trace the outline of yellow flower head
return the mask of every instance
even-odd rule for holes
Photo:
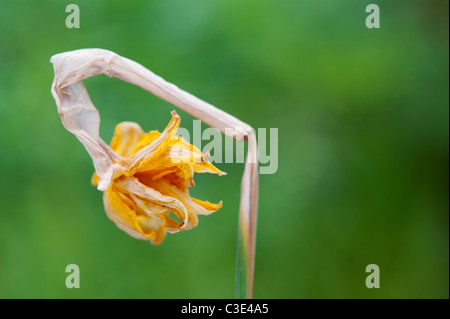
[[[222,207],[222,203],[215,204],[190,197],[188,188],[195,186],[193,179],[194,172],[207,172],[225,175],[208,161],[208,153],[202,154],[200,150],[175,134],[181,122],[179,115],[173,110],[171,121],[162,133],[153,130],[145,134],[138,124],[131,122],[122,122],[116,126],[113,138],[110,146],[121,158],[113,162],[113,173],[108,187],[104,192],[103,197],[106,214],[118,227],[135,238],[149,240],[154,244],[160,244],[165,236],[166,232],[173,233],[183,230],[187,230],[197,226],[198,222],[198,215],[207,215],[216,211]],[[92,179],[92,185],[97,186],[100,180],[95,172]],[[170,212],[177,218],[171,218]]]

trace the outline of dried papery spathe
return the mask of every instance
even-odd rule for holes
[[[258,163],[256,137],[253,129],[248,125],[227,113],[203,101],[171,84],[136,62],[120,56],[110,51],[99,49],[83,49],[59,54],[52,57],[51,61],[54,66],[55,76],[52,86],[52,92],[64,127],[76,136],[85,147],[92,158],[96,173],[98,177],[98,190],[107,191],[120,173],[121,157],[99,137],[99,130],[100,118],[97,110],[91,101],[82,80],[103,73],[111,77],[115,77],[138,86],[169,102],[225,134],[230,132],[227,128],[233,128],[231,137],[237,140],[248,140],[248,153],[241,187],[240,224],[240,237],[242,250],[245,261],[244,277],[246,282],[243,296],[248,298],[252,296],[255,241],[258,191]],[[238,265],[244,264],[238,261]]]

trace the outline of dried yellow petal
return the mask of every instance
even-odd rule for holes
[[[197,148],[175,135],[180,123],[180,119],[174,110],[172,119],[162,134],[157,131],[144,132],[138,124],[131,122],[122,122],[116,126],[113,138],[110,146],[122,158],[114,163],[113,179],[104,194],[105,209],[110,219],[119,227],[135,238],[150,240],[154,244],[160,244],[165,236],[166,231],[172,233],[196,227],[198,223],[198,215],[207,215],[218,210],[223,204],[215,204],[190,197],[188,188],[195,185],[193,181],[194,172],[208,172],[220,174],[225,174],[210,163],[205,155]],[[95,172],[92,178],[92,183],[95,187],[100,180]],[[170,211],[182,222],[177,221],[170,217]]]

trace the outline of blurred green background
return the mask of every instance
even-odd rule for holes
[[[228,173],[227,177],[196,174],[196,186],[191,193],[198,198],[224,202],[224,207],[214,215],[201,217],[198,229],[168,236],[160,247],[133,239],[118,229],[104,214],[102,194],[89,184],[94,165],[82,145],[61,124],[50,90],[53,74],[50,56],[64,51],[95,47],[108,49],[138,62],[182,88],[232,114],[256,128],[279,128],[279,166],[277,174],[261,176],[254,298],[449,298],[449,146],[448,1],[298,1],[230,0],[98,1],[0,1],[0,298],[232,298],[234,290],[235,253],[242,164],[216,164]],[[101,135],[108,142],[118,121],[137,121],[145,130],[164,129],[170,118],[171,105],[134,86],[103,75],[84,81],[93,101],[102,114]],[[367,29],[365,8],[371,2],[381,6],[381,29]],[[65,288],[66,264],[79,264],[81,272],[81,289]],[[381,268],[381,289],[367,289],[365,267],[373,262]],[[78,3],[81,13],[81,29],[66,29],[67,4]],[[192,128],[192,117],[180,111],[183,127]]]

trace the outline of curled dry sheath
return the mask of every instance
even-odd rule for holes
[[[51,59],[54,66],[55,77],[52,86],[52,94],[56,102],[59,114],[65,128],[76,136],[85,147],[93,160],[99,190],[107,192],[112,187],[134,189],[135,198],[150,196],[151,189],[141,190],[142,186],[131,178],[127,180],[121,176],[130,175],[129,171],[137,171],[155,158],[155,153],[161,153],[169,147],[167,136],[173,138],[179,123],[179,118],[174,111],[172,121],[163,133],[154,137],[150,142],[125,158],[123,149],[121,154],[104,142],[99,136],[100,117],[98,111],[91,101],[82,80],[103,73],[111,77],[115,77],[138,86],[169,102],[225,134],[231,132],[225,128],[232,128],[234,140],[248,140],[248,152],[241,187],[241,197],[239,221],[240,237],[240,250],[238,264],[241,275],[237,276],[238,284],[240,280],[246,282],[240,284],[243,288],[240,297],[251,297],[253,281],[254,255],[258,192],[258,169],[257,146],[254,130],[250,126],[227,113],[203,101],[171,84],[136,62],[120,56],[110,51],[99,49],[83,49],[54,55]],[[186,219],[178,226],[186,228],[191,217],[190,225],[195,227],[196,217],[186,212],[179,215]],[[207,202],[196,201],[192,205],[202,205],[206,212],[213,212],[217,207]],[[108,215],[118,226],[138,239],[140,235],[114,219]],[[163,202],[172,210],[183,209],[172,200],[164,199]],[[161,220],[147,220],[144,224],[151,228]],[[158,243],[158,234],[152,233],[153,242]],[[170,229],[171,225],[163,225]],[[192,146],[187,150],[193,151]],[[199,171],[205,171],[202,167]],[[156,200],[162,200],[159,196]]]

